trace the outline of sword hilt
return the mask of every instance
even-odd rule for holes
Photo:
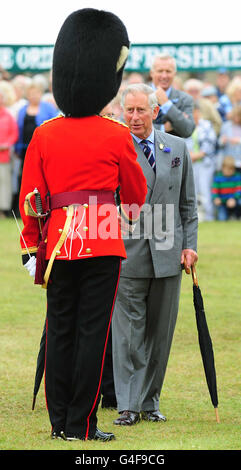
[[[43,214],[43,210],[41,197],[39,192],[37,188],[35,188],[34,191],[35,197],[35,201],[37,212],[38,215],[42,215]]]
[[[29,216],[41,219],[45,218],[49,215],[49,211],[48,210],[45,214],[43,211],[42,202],[40,194],[37,188],[35,188],[33,192],[28,193],[25,198],[24,205],[24,210],[26,215]],[[35,199],[36,211],[33,209],[31,202],[31,198],[35,195]]]

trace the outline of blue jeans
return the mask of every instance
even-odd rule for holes
[[[217,207],[217,219],[220,221],[224,221],[228,220],[231,215],[236,216],[234,217],[239,218],[241,215],[241,199],[238,199],[236,202],[236,206],[232,209],[226,208],[228,207],[224,204],[221,205]]]
[[[226,205],[223,204],[217,207],[217,220],[221,221],[225,221],[228,220],[229,216],[229,212],[226,206]]]

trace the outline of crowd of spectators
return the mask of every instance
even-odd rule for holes
[[[19,215],[18,202],[22,171],[26,150],[36,127],[46,120],[50,119],[58,115],[59,111],[56,106],[51,92],[51,83],[43,74],[38,74],[32,77],[22,75],[18,75],[13,78],[4,79],[0,80],[0,217],[2,218],[10,215],[12,209],[18,217]]]
[[[172,86],[192,96],[194,103],[193,115],[195,123],[195,129],[191,136],[185,139],[192,159],[198,203],[199,221],[224,220],[241,217],[241,76],[237,73],[233,78],[225,68],[216,71],[214,82],[210,83],[204,79],[194,78],[188,78],[184,82],[177,73]],[[59,114],[51,89],[51,74],[19,75],[12,77],[8,74],[0,76],[0,218],[11,215],[12,208],[18,217],[18,200],[23,164],[26,150],[35,128],[44,121],[53,118]],[[126,86],[132,83],[150,83],[150,77],[140,73],[133,72],[125,75],[118,94],[111,103],[111,115],[117,120],[123,121],[121,102],[121,95]]]

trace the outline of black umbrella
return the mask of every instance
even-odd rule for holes
[[[218,400],[217,391],[216,374],[215,367],[214,356],[211,338],[209,332],[205,314],[203,300],[202,296],[201,291],[198,285],[196,270],[194,266],[191,267],[192,272],[193,284],[193,300],[195,309],[198,334],[200,349],[207,383],[212,403],[215,409],[216,419],[218,423],[220,422],[218,412]]]
[[[45,365],[45,359],[46,339],[46,322],[45,322],[43,331],[40,343],[40,347],[37,359],[37,364],[35,378],[34,386],[33,399],[32,406],[32,410],[34,410],[37,394],[38,393],[41,382],[43,376]]]

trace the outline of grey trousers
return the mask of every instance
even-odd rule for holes
[[[144,411],[159,410],[159,400],[168,360],[178,312],[181,281],[181,273],[174,277],[150,279],[120,277],[118,292],[112,321],[113,363],[115,387],[118,406],[118,411],[126,410],[139,412]]]

